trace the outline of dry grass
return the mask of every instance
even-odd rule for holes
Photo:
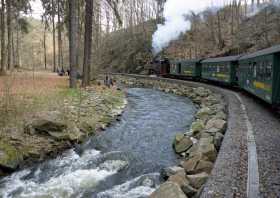
[[[66,77],[60,77],[53,73],[39,72],[16,72],[5,76],[1,76],[0,79],[0,127],[3,127],[7,125],[16,124],[21,122],[25,116],[35,111],[42,110],[56,106],[60,103],[61,95],[60,93],[65,90],[67,90],[68,85],[68,81]]]

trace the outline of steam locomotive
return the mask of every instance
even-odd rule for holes
[[[176,60],[170,61],[167,59],[155,62],[151,71],[158,75],[179,78],[187,78],[191,79],[216,82],[231,86],[237,86],[246,91],[254,95],[264,101],[274,106],[280,106],[280,45],[272,47],[255,52],[243,55],[212,58],[189,60]]]

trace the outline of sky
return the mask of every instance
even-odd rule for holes
[[[207,7],[212,6],[220,6],[224,4],[224,2],[229,1],[227,0],[199,0],[195,1],[189,0],[182,0],[180,1],[185,1],[192,10],[201,10]],[[37,19],[41,19],[41,15],[43,14],[43,10],[41,2],[41,0],[32,0],[31,2],[31,6],[33,11],[32,16]]]
[[[32,0],[31,3],[31,7],[33,11],[32,14],[33,17],[37,19],[41,19],[41,15],[43,14],[43,10],[41,2],[41,0]]]

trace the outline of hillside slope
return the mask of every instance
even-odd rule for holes
[[[178,40],[171,42],[170,46],[163,51],[162,54],[172,59],[181,58],[197,58],[223,56],[240,54],[254,51],[275,45],[280,43],[280,8],[275,6],[270,6],[263,9],[255,15],[248,17],[242,7],[238,11],[229,6],[214,11],[209,9],[197,15],[193,14],[191,17],[191,29],[181,36]],[[150,62],[153,56],[151,42],[153,32],[156,30],[156,21],[150,21],[130,29],[122,30],[113,33],[104,41],[100,51],[101,56],[98,59],[98,67],[103,70],[112,70],[116,72],[141,72],[144,66]]]

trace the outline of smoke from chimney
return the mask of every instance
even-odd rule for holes
[[[192,10],[194,12],[199,12],[206,8],[207,6],[211,5],[212,0],[167,0],[164,6],[164,10],[163,15],[165,20],[164,24],[158,24],[157,29],[153,36],[152,41],[153,51],[154,55],[158,54],[164,48],[168,46],[170,42],[177,39],[183,33],[190,29],[191,25],[190,21],[185,17],[190,14]],[[219,2],[220,0],[216,1]]]

